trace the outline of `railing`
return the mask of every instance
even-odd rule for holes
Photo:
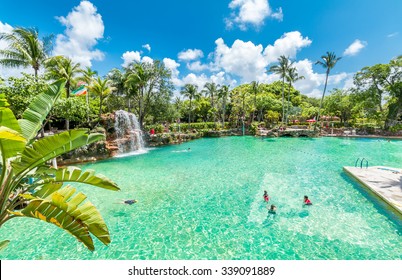
[[[367,170],[368,167],[368,163],[369,164],[368,160],[364,158],[361,159],[359,158],[358,157],[355,163],[355,167],[358,167],[360,164],[360,168],[364,168],[363,167],[364,162]]]

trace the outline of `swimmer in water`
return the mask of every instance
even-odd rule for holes
[[[267,192],[265,189],[263,196],[265,202],[268,202],[269,201],[269,197]]]
[[[136,201],[138,200],[132,199],[128,200],[122,200],[122,202],[120,203],[124,204],[131,205],[138,202]]]
[[[276,214],[277,207],[274,205],[272,203],[268,212],[270,214]]]
[[[304,205],[312,205],[312,203],[309,199],[308,196],[305,195],[304,198]]]

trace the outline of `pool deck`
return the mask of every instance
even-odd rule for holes
[[[377,196],[388,204],[402,217],[402,169],[395,168],[383,166],[375,166],[366,168],[354,167],[347,167],[343,167],[344,171],[362,184],[371,191]]]

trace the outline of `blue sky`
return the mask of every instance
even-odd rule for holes
[[[402,54],[402,21],[400,17],[402,1],[398,0],[369,1],[355,0],[320,1],[316,0],[303,1],[295,0],[223,0],[129,1],[117,0],[65,1],[2,1],[0,12],[0,32],[9,32],[14,26],[37,27],[42,35],[51,34],[56,35],[54,54],[62,54],[70,57],[84,66],[90,66],[102,75],[112,69],[134,60],[149,61],[156,59],[163,61],[172,70],[174,83],[178,89],[186,83],[195,83],[201,88],[205,82],[211,81],[232,86],[251,81],[272,82],[278,78],[265,72],[282,54],[289,56],[305,79],[294,84],[302,93],[312,96],[320,96],[325,78],[324,69],[313,64],[327,51],[332,51],[342,58],[331,72],[329,87],[348,88],[351,84],[353,74],[363,67],[379,63],[388,63],[390,59]],[[0,68],[0,76],[13,75],[22,70]],[[0,49],[6,45],[0,42]]]

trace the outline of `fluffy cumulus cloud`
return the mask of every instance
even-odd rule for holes
[[[294,87],[302,93],[308,96],[313,97],[322,97],[322,87],[324,86],[326,74],[324,73],[317,73],[313,71],[313,62],[307,59],[296,61],[292,64],[297,70],[299,76],[303,76],[305,78],[295,82]],[[341,87],[342,83],[344,84],[343,89],[349,81],[351,76],[352,78],[354,74],[342,72],[335,74],[329,75],[328,82],[328,88],[329,90],[334,87]]]
[[[215,41],[216,47],[214,54],[214,66],[218,69],[222,69],[228,73],[238,76],[242,82],[249,82],[255,80],[264,82],[268,82],[272,81],[272,77],[266,74],[266,70],[269,64],[276,62],[280,55],[284,55],[291,58],[295,58],[298,51],[305,47],[309,46],[312,42],[307,37],[303,37],[299,31],[285,33],[281,38],[275,40],[274,45],[269,45],[265,48],[261,45],[256,45],[250,41],[246,42],[240,40],[236,40],[231,47],[225,44],[225,43],[221,37]]]
[[[180,73],[178,69],[180,66],[181,65],[174,60],[169,58],[165,58],[164,57],[163,62],[166,68],[168,68],[171,72],[171,76],[173,85],[177,87],[181,87],[183,84],[182,80],[179,77],[179,73]]]
[[[149,63],[153,63],[153,59],[147,56],[141,57],[141,52],[137,51],[126,51],[122,56],[123,61],[122,65],[123,67],[127,67],[130,63],[135,62]]]
[[[205,64],[203,64],[199,61],[193,61],[195,62],[187,63],[187,68],[191,71],[198,72],[206,70],[210,67],[209,66]]]
[[[358,54],[362,49],[366,47],[367,43],[367,42],[357,39],[346,49],[345,50],[343,54],[345,56],[353,56]]]
[[[141,55],[139,51],[128,51],[124,53],[123,54],[121,58],[124,60],[122,61],[124,61],[122,65],[123,67],[127,67],[131,62],[140,62],[141,60]]]
[[[202,51],[198,49],[188,49],[188,50],[180,52],[178,55],[179,60],[184,61],[189,61],[198,59],[203,57],[204,55]]]
[[[151,47],[150,44],[145,44],[143,45],[141,46],[150,52],[151,51]]]
[[[292,59],[296,57],[297,52],[303,48],[311,45],[312,41],[307,37],[303,37],[299,31],[293,31],[291,32],[285,33],[278,39],[274,43],[274,45],[269,45],[265,48],[264,52],[264,56],[266,57],[268,63],[276,62],[279,56],[283,55]]]
[[[104,26],[101,15],[97,13],[96,7],[90,1],[82,1],[78,6],[74,7],[72,11],[65,17],[57,17],[61,24],[66,27],[64,34],[57,35],[54,51],[54,54],[67,56],[76,62],[81,63],[82,66],[92,66],[92,60],[102,60],[104,57],[104,53],[95,47],[99,40],[103,38],[104,30]]]
[[[229,29],[235,25],[239,26],[240,29],[245,30],[251,25],[258,28],[263,25],[265,19],[269,17],[282,21],[283,17],[282,9],[280,7],[275,13],[271,8],[269,4],[268,0],[232,0],[229,5],[229,8],[233,11],[230,18],[226,18],[226,24]]]
[[[216,45],[214,56],[214,64],[217,68],[221,68],[226,72],[240,77],[242,81],[246,82],[259,79],[257,78],[264,74],[267,63],[262,53],[263,49],[263,45],[254,45],[251,41],[245,42],[241,40],[236,40],[231,47],[225,44],[224,39],[220,38],[215,41]]]
[[[223,71],[211,75],[207,75],[204,73],[198,75],[193,73],[191,73],[187,75],[182,79],[183,85],[186,84],[192,84],[197,85],[199,90],[203,89],[205,83],[209,82],[213,82],[217,84],[224,85],[229,85],[233,87],[237,84],[237,81],[231,78],[228,74]]]

